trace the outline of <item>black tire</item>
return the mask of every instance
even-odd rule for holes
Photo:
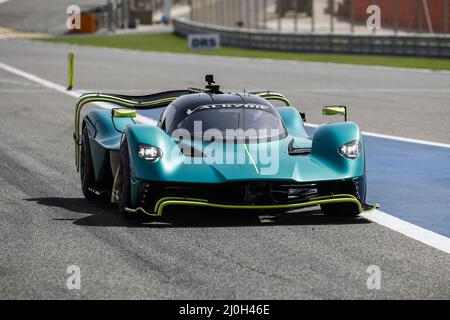
[[[320,205],[321,209],[325,216],[334,217],[355,217],[360,214],[358,205],[354,203],[335,203],[331,204],[324,204]],[[322,190],[326,194],[349,194],[359,198],[355,185],[348,182],[344,184],[335,185]],[[364,203],[365,199],[362,199],[362,203]]]
[[[80,174],[82,190],[84,197],[88,200],[98,200],[100,197],[93,192],[88,189],[95,189],[95,180],[94,171],[91,152],[90,147],[89,139],[89,135],[86,127],[84,127],[82,133],[82,138],[80,152]]]
[[[129,159],[128,144],[125,138],[121,147],[121,155],[119,171],[119,187],[118,185],[119,193],[119,209],[121,213],[125,218],[130,219],[134,219],[139,216],[137,213],[131,212],[127,212],[126,209],[131,207],[131,184],[130,163]]]
[[[325,216],[334,217],[355,217],[359,215],[360,214],[359,209],[357,205],[353,203],[339,203],[335,204],[322,204],[320,205],[321,209]]]

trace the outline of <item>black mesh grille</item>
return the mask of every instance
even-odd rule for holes
[[[152,208],[157,200],[163,197],[181,197],[205,199],[210,202],[223,204],[262,205],[284,204],[306,202],[311,198],[319,195],[319,190],[316,184],[275,183],[271,182],[241,182],[239,183],[209,184],[179,184],[141,183],[139,190],[139,205],[142,206]]]

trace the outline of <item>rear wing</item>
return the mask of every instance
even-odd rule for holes
[[[75,120],[73,137],[75,145],[75,164],[78,172],[79,169],[80,157],[81,136],[80,129],[81,111],[86,104],[91,103],[110,103],[125,108],[147,110],[157,108],[166,107],[180,96],[193,93],[191,90],[176,90],[141,96],[132,96],[116,94],[92,93],[83,94],[77,101],[75,111]]]
[[[291,104],[289,100],[282,94],[277,92],[267,91],[261,91],[257,92],[251,92],[249,93],[263,98],[269,101],[280,101],[284,103],[285,103],[286,106],[291,106]]]

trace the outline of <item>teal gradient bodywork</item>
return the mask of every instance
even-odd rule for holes
[[[119,151],[120,149],[121,138],[122,134],[114,128],[110,110],[96,109],[88,113],[82,126],[86,126],[89,132],[91,153],[93,162],[95,180],[99,183],[102,183],[106,177],[106,173],[111,170],[110,167],[110,151]],[[134,124],[133,120],[129,118],[113,118],[117,129],[124,130],[126,126]]]
[[[288,136],[278,141],[255,144],[233,144],[229,146],[221,143],[193,142],[193,147],[206,154],[206,158],[200,159],[184,156],[179,148],[169,135],[159,128],[145,125],[128,126],[126,130],[127,142],[129,146],[130,158],[134,176],[139,179],[144,180],[178,182],[219,183],[235,181],[262,180],[271,180],[304,182],[336,180],[362,176],[364,169],[364,165],[360,158],[353,160],[346,159],[338,153],[338,148],[343,144],[358,138],[359,131],[355,125],[349,124],[340,139],[333,141],[331,137],[325,147],[321,146],[305,137]],[[164,153],[163,157],[155,163],[146,161],[137,155],[138,144],[145,144],[159,147]],[[288,147],[292,139],[295,139],[295,144],[303,148],[313,147],[310,155],[302,156],[289,156]],[[215,159],[223,159],[222,163],[209,163],[207,158],[212,156],[208,151],[208,147],[223,154],[223,158],[219,156]],[[327,136],[333,135],[337,128],[330,128],[323,133]],[[271,155],[272,152],[271,162],[263,161],[262,155]],[[231,164],[226,162],[226,157],[231,153]],[[350,136],[350,140],[345,140]],[[274,173],[273,169],[277,169]]]
[[[302,183],[312,183],[324,181],[337,181],[349,179],[365,179],[364,146],[359,157],[353,161],[339,154],[339,149],[342,145],[354,140],[360,140],[363,146],[361,133],[357,125],[351,122],[326,124],[318,127],[312,140],[307,134],[303,126],[303,122],[297,110],[292,107],[282,107],[277,109],[287,131],[287,136],[277,141],[260,143],[232,144],[210,142],[194,141],[189,145],[203,153],[206,157],[192,157],[184,155],[177,143],[171,136],[159,127],[136,123],[131,118],[114,118],[115,125],[123,134],[114,129],[110,110],[94,110],[88,113],[84,122],[89,131],[94,168],[96,180],[101,182],[110,165],[110,154],[120,150],[121,143],[125,140],[128,146],[132,179],[132,204],[136,206],[137,189],[141,181],[152,181],[176,183],[196,183],[213,184],[242,181],[280,181]],[[156,162],[150,162],[140,158],[137,151],[140,144],[155,146],[163,150],[163,156]],[[289,144],[295,148],[311,149],[311,153],[306,155],[289,155]],[[222,155],[223,163],[210,163],[218,154]]]
[[[358,125],[351,122],[327,124],[318,127],[312,141],[307,135],[296,109],[291,107],[278,108],[288,131],[288,136],[280,140],[257,144],[246,144],[249,152],[252,156],[260,173],[258,174],[243,144],[231,144],[233,145],[194,141],[194,148],[207,152],[209,147],[223,152],[226,159],[227,150],[233,154],[232,163],[240,163],[232,166],[224,159],[223,164],[210,164],[207,159],[197,159],[184,156],[174,140],[164,131],[158,127],[141,124],[135,124],[130,118],[114,118],[115,124],[119,130],[124,130],[130,152],[130,159],[135,177],[144,180],[164,180],[175,182],[219,183],[228,181],[253,180],[292,180],[300,182],[332,180],[336,180],[362,176],[364,172],[364,152],[355,160],[351,160],[344,157],[338,152],[339,147],[352,140],[363,140]],[[122,136],[112,125],[111,112],[107,110],[93,110],[89,114],[85,122],[91,134],[91,146],[96,176],[101,174],[109,150],[119,150]],[[164,156],[155,164],[142,159],[137,154],[138,144],[146,144],[159,147],[164,152]],[[270,155],[277,152],[279,160],[279,169],[275,174],[269,173],[270,166],[260,155]],[[312,148],[310,156],[291,156],[288,152],[288,145],[294,139],[295,148]]]

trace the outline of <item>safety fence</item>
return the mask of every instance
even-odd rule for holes
[[[231,27],[218,26],[196,22],[183,18],[175,18],[174,23],[175,33],[186,38],[189,34],[210,33],[216,33],[220,35],[221,45],[246,48],[287,51],[304,52],[337,53],[375,54],[441,57],[450,57],[450,36],[446,35],[411,34],[405,35],[368,35],[346,34],[293,33],[265,30],[259,30]]]
[[[241,27],[253,29],[266,29],[290,32],[320,32],[370,34],[374,31],[367,28],[367,22],[372,12],[373,4],[379,8],[379,20],[380,28],[375,32],[385,34],[422,33],[439,33],[448,34],[450,29],[450,0],[191,0],[191,21],[231,27]]]

